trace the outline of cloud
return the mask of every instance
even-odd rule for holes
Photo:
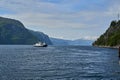
[[[58,28],[62,28],[60,27],[64,28],[62,27],[71,28],[81,29],[84,28],[97,26],[93,24],[93,26],[91,23],[91,25],[84,23],[82,23],[80,22],[82,18],[84,16],[82,16],[80,20],[80,16],[79,18],[78,15],[74,14],[62,14],[64,15],[60,14],[48,14],[38,13],[30,12],[32,13],[17,14],[16,15],[12,14],[8,15],[9,14],[5,15],[2,16],[7,17],[17,19],[21,21],[27,26],[29,27],[30,26],[36,26],[43,27]],[[90,17],[89,20],[91,20]],[[85,19],[87,19],[86,17]]]
[[[44,31],[49,35],[54,37],[58,37],[62,36],[69,39],[72,38],[76,39],[77,38],[83,38],[83,37],[87,39],[94,39],[102,33],[107,29],[111,20],[116,19],[117,15],[116,17],[117,14],[120,10],[120,4],[119,6],[120,1],[119,0],[113,1],[115,0],[99,0],[101,1],[94,0],[90,1],[86,0],[31,0],[27,1],[23,0],[0,0],[0,7],[3,12],[0,15],[6,17],[17,19],[21,21],[26,27],[31,29]],[[86,37],[87,36],[89,37]]]

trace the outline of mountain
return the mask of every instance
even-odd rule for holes
[[[105,33],[100,36],[93,44],[93,46],[97,46],[108,47],[116,47],[120,46],[120,20],[118,21],[112,21],[109,28],[107,29]]]
[[[82,45],[83,46],[92,45],[93,41],[91,40],[78,39],[76,40],[71,41],[70,40],[69,45]]]
[[[68,44],[69,40],[65,40],[56,38],[50,38],[50,39],[54,46],[55,45],[70,45]]]
[[[32,44],[38,41],[38,39],[29,32],[20,21],[12,19],[11,19],[0,17],[0,44]]]
[[[53,45],[79,45],[86,46],[84,45],[88,46],[86,45],[92,45],[93,41],[91,40],[85,40],[81,39],[73,40],[67,40],[54,38],[50,38],[51,42],[52,40]]]
[[[49,38],[48,36],[42,33],[38,33],[38,32],[31,31],[24,27],[24,26],[20,21],[12,19],[0,17],[0,44],[25,44],[23,45],[28,44],[33,44],[39,41],[43,41],[49,43],[50,43]]]
[[[52,43],[48,36],[48,35],[45,34],[41,32],[30,30],[29,30],[31,33],[39,39],[39,41],[44,42],[49,45],[52,45]]]

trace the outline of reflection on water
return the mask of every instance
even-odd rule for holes
[[[38,47],[38,48],[31,46],[22,46],[18,45],[12,46],[13,45],[3,46],[1,44],[0,49],[0,80],[44,80],[88,80],[112,80],[120,80],[120,62],[118,57],[118,53],[117,49],[99,48],[95,47],[81,46],[61,46],[63,47],[57,46],[51,46],[44,48],[42,48]]]

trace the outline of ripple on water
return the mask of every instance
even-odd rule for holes
[[[25,45],[27,46],[21,46],[15,45],[17,46],[8,45],[10,46],[0,46],[0,79],[5,80],[119,80],[120,78],[120,68],[119,61],[116,49],[101,48],[82,46],[61,46],[63,47],[57,46],[49,46],[46,48],[34,48],[36,47]]]

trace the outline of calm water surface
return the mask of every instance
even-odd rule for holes
[[[83,46],[49,46],[45,48],[36,47],[24,45],[6,45],[2,46],[1,44],[0,49],[0,80],[120,80],[120,66],[119,62],[118,53],[117,49],[102,48]]]

